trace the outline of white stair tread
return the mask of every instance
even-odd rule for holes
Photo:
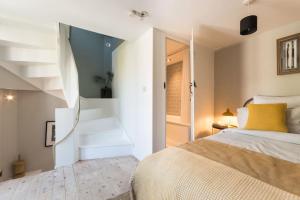
[[[82,120],[79,125],[78,128],[78,129],[80,133],[93,132],[100,132],[107,131],[113,129],[118,129],[120,126],[116,118],[112,117],[109,117],[105,118],[101,118],[90,120]]]
[[[95,132],[90,132],[83,134],[81,134],[79,140],[79,144],[80,148],[102,147],[109,146],[132,145],[131,144],[131,143],[127,137],[122,131],[121,129],[115,129],[107,131],[97,133]]]

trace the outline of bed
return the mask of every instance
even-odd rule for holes
[[[282,133],[269,131],[249,130],[235,128],[233,129],[226,129],[217,134],[202,139],[176,147],[168,148],[150,156],[140,162],[132,179],[132,184],[131,199],[138,200],[158,200],[162,199],[166,200],[181,199],[195,200],[208,199],[224,199],[233,200],[237,199],[250,200],[277,200],[300,199],[300,134],[290,133]]]

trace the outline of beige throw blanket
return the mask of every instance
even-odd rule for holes
[[[184,145],[179,148],[169,148],[148,157],[140,162],[134,175],[132,185],[133,198],[137,200],[172,200],[178,199],[197,200],[205,199],[252,200],[254,199],[259,200],[294,199],[300,200],[300,165],[274,158],[269,156],[224,144],[203,139],[202,140],[189,144]]]

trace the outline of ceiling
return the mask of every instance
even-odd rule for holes
[[[239,36],[239,23],[240,19],[248,14],[247,8],[242,4],[242,0],[84,0],[28,0],[24,1],[16,0],[0,0],[0,14],[7,16],[20,17],[45,23],[61,22],[78,27],[124,39],[133,39],[142,33],[148,28],[153,26],[179,38],[189,40],[192,29],[197,31],[198,38],[203,44],[212,48],[217,49],[236,43],[250,36],[244,37]],[[258,27],[259,30],[257,34],[296,21],[300,20],[300,0],[257,0],[250,8],[250,13],[258,15],[259,22]],[[141,10],[145,10],[150,13],[150,17],[141,21],[138,18],[130,17],[128,12],[132,9]]]

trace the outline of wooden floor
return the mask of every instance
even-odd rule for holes
[[[48,199],[55,200],[99,200],[111,198],[125,192],[129,191],[129,184],[130,178],[137,164],[137,160],[133,157],[118,157],[118,158],[96,159],[98,160],[80,161],[72,166],[64,167],[52,171],[41,173],[41,174],[8,181],[0,183],[0,200],[44,200]]]

